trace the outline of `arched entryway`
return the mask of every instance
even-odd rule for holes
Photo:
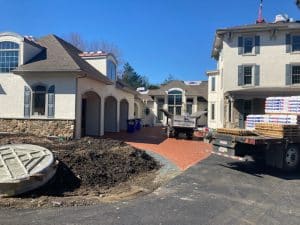
[[[127,123],[129,112],[129,104],[127,100],[125,99],[124,99],[120,101],[120,130],[126,130],[127,128]]]
[[[107,132],[117,132],[117,99],[112,96],[110,96],[105,99],[104,118],[104,131]]]
[[[100,136],[101,130],[101,99],[95,92],[89,91],[91,92],[86,92],[82,97],[82,111],[81,130],[82,136]]]

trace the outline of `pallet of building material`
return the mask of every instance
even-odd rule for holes
[[[279,138],[283,138],[296,137],[300,135],[300,130],[299,125],[291,125],[283,124],[265,123],[259,123],[261,124],[256,124],[255,129],[256,132],[261,135]]]
[[[231,128],[218,128],[217,131],[219,133],[232,135],[243,136],[250,136],[255,135],[252,131],[243,129]]]
[[[286,124],[270,123],[259,123],[255,125],[255,128],[258,129],[275,130],[278,131],[299,131],[300,129],[300,125],[290,124]]]

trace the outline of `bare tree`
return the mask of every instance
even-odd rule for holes
[[[124,62],[122,58],[122,53],[119,47],[116,45],[112,43],[105,41],[99,40],[101,41],[94,41],[90,42],[88,46],[87,51],[100,51],[98,50],[104,51],[104,52],[113,54],[118,62],[118,64],[123,64]]]
[[[96,40],[89,42],[84,39],[79,33],[73,32],[66,37],[66,38],[70,43],[82,51],[94,51],[94,52],[98,51],[102,51],[108,53],[110,53],[114,55],[120,67],[119,68],[124,64],[124,62],[122,58],[122,54],[120,48],[116,45],[112,43],[106,41],[100,40]]]
[[[79,33],[73,32],[69,34],[66,39],[73,45],[79,49],[79,50],[84,51],[86,50],[87,44]]]

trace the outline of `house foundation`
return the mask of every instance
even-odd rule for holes
[[[26,119],[0,119],[0,132],[15,133],[30,134],[40,136],[54,136],[68,138],[73,138],[74,134],[75,120],[60,120]]]

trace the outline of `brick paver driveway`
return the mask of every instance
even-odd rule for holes
[[[105,135],[105,137],[121,140],[137,148],[145,150],[152,151],[163,156],[168,159],[172,162],[176,164],[181,170],[185,170],[191,166],[204,159],[208,157],[211,153],[211,147],[210,145],[199,140],[189,140],[181,139],[167,138],[165,133],[162,127],[147,127],[133,133],[122,132],[118,133],[110,133]]]

